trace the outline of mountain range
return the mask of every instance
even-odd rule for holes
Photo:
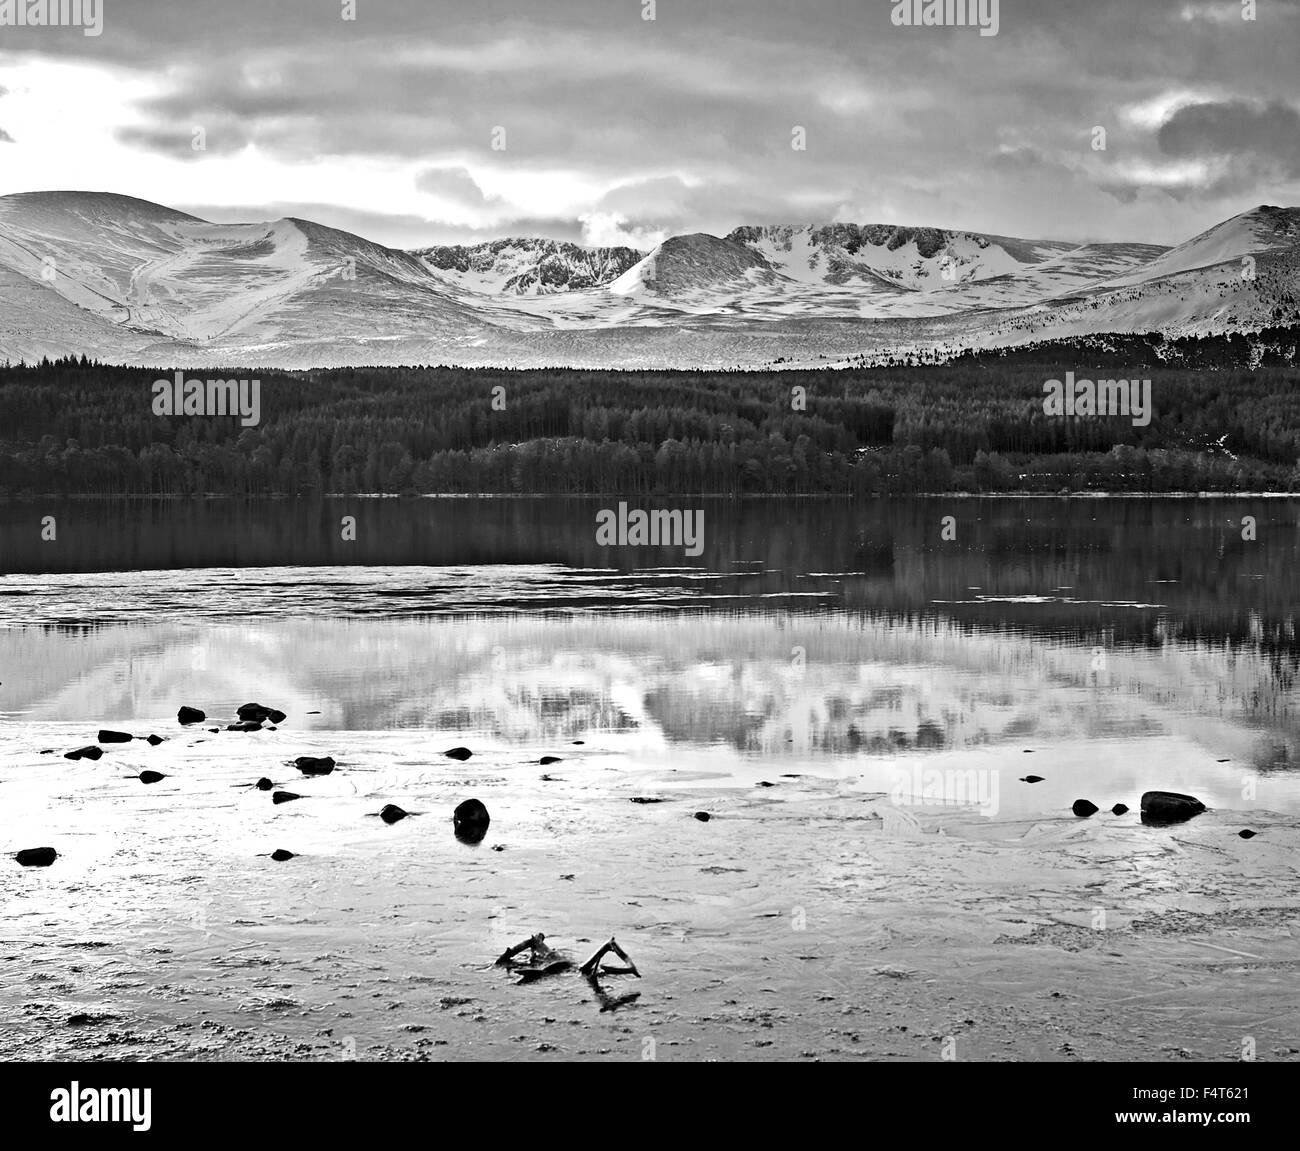
[[[110,193],[59,191],[0,196],[0,359],[16,362],[71,354],[128,364],[295,368],[406,363],[527,366],[715,368],[818,365],[940,359],[964,350],[1111,333],[1159,332],[1169,336],[1220,334],[1300,323],[1300,209],[1261,205],[1174,247],[1139,243],[1076,243],[897,225],[809,224],[740,227],[723,237],[699,233],[671,237],[649,252],[528,238],[401,251],[302,218],[240,224],[216,224],[151,202]]]

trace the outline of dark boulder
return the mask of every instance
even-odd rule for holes
[[[1141,818],[1144,823],[1161,824],[1183,822],[1205,811],[1206,806],[1194,797],[1178,793],[1159,791],[1148,791],[1141,796]]]
[[[480,842],[486,835],[490,822],[490,817],[486,806],[478,799],[470,799],[463,802],[456,807],[453,814],[454,833],[457,839],[463,842],[474,843]]]
[[[201,722],[206,719],[206,714],[201,710],[187,706],[182,706],[178,712],[178,722],[182,725],[188,725]]]
[[[549,756],[542,756],[538,764],[544,766],[556,763],[561,762],[561,757],[547,755]]]
[[[157,746],[164,742],[164,737],[160,737],[155,734],[152,734],[147,737],[147,742],[152,746]]]
[[[709,821],[712,817],[708,812],[698,811],[694,815],[694,819],[704,822]]]
[[[1129,809],[1127,805],[1120,803],[1116,803],[1111,810],[1113,814],[1119,816],[1127,813]]]
[[[1044,777],[1040,777],[1035,775],[1028,775],[1025,777],[1021,777],[1020,781],[1032,784],[1043,781]]]
[[[41,847],[30,849],[24,849],[17,852],[14,857],[21,866],[35,866],[40,867],[49,866],[58,858],[58,854],[54,848],[48,847]]]
[[[1255,837],[1257,833],[1249,829],[1244,829],[1237,833],[1242,839],[1249,839]]]
[[[226,731],[234,731],[249,732],[262,730],[262,725],[260,721],[243,721],[235,724],[227,725]]]
[[[299,794],[281,790],[273,792],[272,797],[273,803],[278,805],[283,803],[302,798]]]
[[[411,814],[398,806],[394,804],[386,804],[378,814],[382,821],[389,825],[395,824]]]
[[[1074,802],[1072,806],[1072,812],[1079,817],[1089,817],[1096,813],[1099,809],[1096,805],[1085,799],[1079,799]]]
[[[266,777],[262,777],[254,784],[255,788],[261,791],[270,791],[274,786],[272,780]]]
[[[101,729],[98,733],[97,738],[97,742],[106,744],[131,742],[134,737],[129,734],[107,729]]]
[[[151,770],[145,770],[140,773],[138,777],[140,781],[146,784],[150,784],[158,782],[167,777],[163,773]]]
[[[301,756],[294,761],[297,768],[305,775],[327,775],[335,769],[336,763],[332,756],[321,757]]]
[[[464,747],[456,747],[444,752],[444,756],[461,761],[468,760],[473,754],[470,750]]]
[[[264,721],[271,717],[273,709],[259,703],[251,702],[240,706],[237,710],[238,718],[242,721]]]
[[[103,756],[103,750],[97,746],[91,745],[66,753],[63,757],[73,760],[86,759],[97,760]]]
[[[270,858],[274,861],[281,862],[289,860],[295,857],[295,854],[284,849],[277,849],[270,854]]]

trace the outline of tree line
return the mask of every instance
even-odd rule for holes
[[[115,367],[80,358],[0,367],[0,494],[250,496],[349,493],[905,494],[918,492],[1300,490],[1300,370],[1294,366],[1295,328],[1273,331],[1270,354],[1225,339],[1160,346],[1149,337],[1118,338],[1107,345],[968,355],[943,365],[772,372],[521,370],[434,367],[346,368],[304,372],[192,371],[194,377],[254,376],[261,380],[261,420],[243,428],[236,417],[155,416],[150,385],[172,370]],[[1141,428],[1126,417],[1050,418],[1043,411],[1043,383],[1070,370],[1080,377],[1136,373],[1151,378],[1155,416]]]

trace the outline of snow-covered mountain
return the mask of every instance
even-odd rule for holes
[[[627,247],[584,247],[572,243],[536,238],[509,238],[468,246],[435,246],[411,252],[433,273],[453,285],[483,294],[538,295],[590,289],[610,283],[643,258],[646,253]]]
[[[1109,332],[1213,333],[1300,322],[1300,209],[1260,206],[1173,248],[1143,244],[1070,244],[928,228],[849,224],[740,227],[723,238],[700,233],[671,237],[650,253],[527,238],[399,251],[302,219],[219,225],[131,197],[91,192],[51,192],[0,196],[0,357],[14,360],[73,354],[126,363],[303,367],[355,363],[571,364],[577,366],[760,366],[773,362],[826,363],[915,352],[933,356],[967,348]]]

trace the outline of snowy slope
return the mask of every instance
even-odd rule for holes
[[[586,247],[566,242],[532,238],[510,238],[469,246],[439,246],[415,250],[411,252],[432,272],[451,285],[484,295],[544,295],[561,292],[581,291],[608,284],[643,258],[644,253],[628,247]]]
[[[147,201],[86,191],[0,196],[0,359],[82,354],[119,362],[240,364],[295,367],[374,363],[569,364],[588,366],[731,366],[910,353],[929,356],[975,347],[1105,332],[1213,333],[1300,322],[1300,210],[1259,206],[1172,249],[1146,244],[1076,244],[927,228],[852,224],[739,227],[724,238],[701,233],[671,237],[650,253],[525,238],[403,252],[303,219],[216,225]]]

